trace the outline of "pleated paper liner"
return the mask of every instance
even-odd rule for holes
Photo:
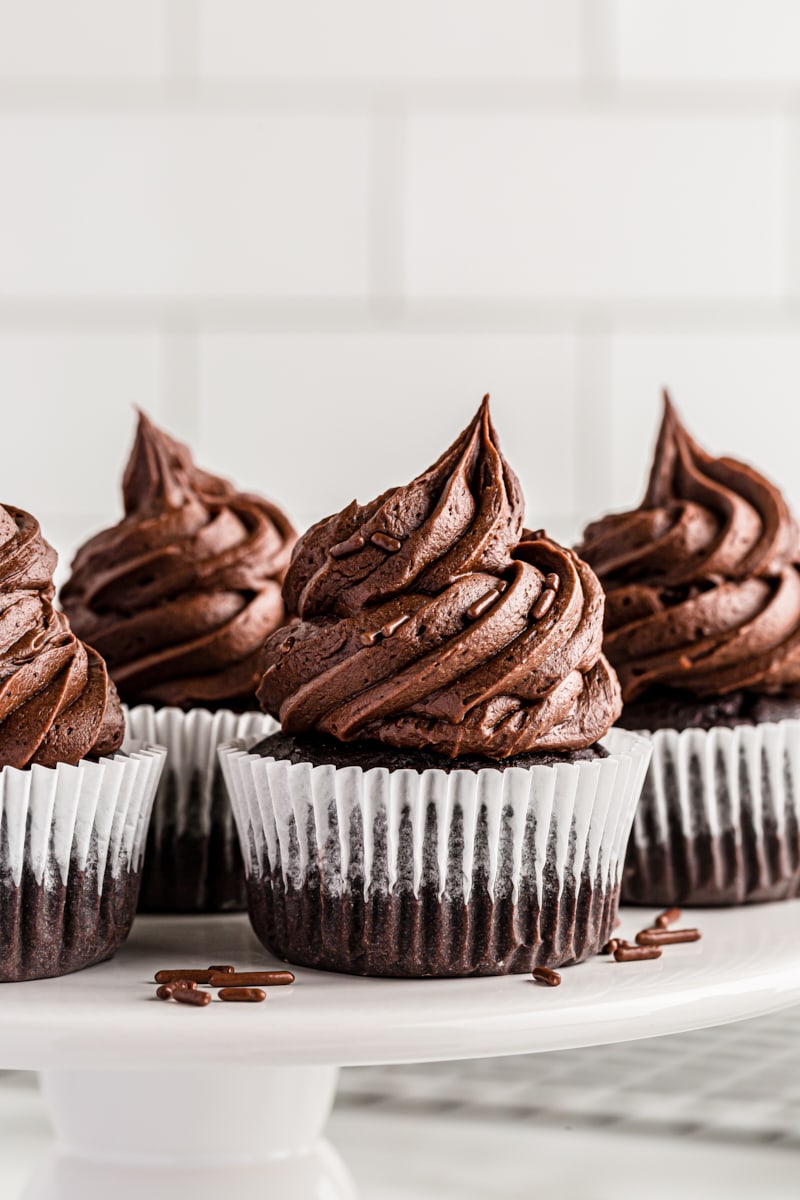
[[[800,720],[787,720],[750,726],[658,731],[652,735],[653,754],[632,834],[624,874],[623,897],[626,902],[653,905],[719,906],[786,899],[800,895]]]
[[[200,709],[187,711],[142,705],[126,710],[127,728],[133,737],[154,741],[167,747],[168,757],[156,799],[147,845],[139,908],[140,912],[171,913],[201,913],[243,911],[247,906],[244,871],[231,809],[217,755],[218,745],[231,739],[257,735],[264,737],[278,728],[273,719],[258,711],[239,714],[226,710],[212,712]]]
[[[609,758],[524,768],[440,771],[339,768],[277,761],[248,753],[248,742],[238,741],[221,748],[220,756],[231,796],[247,872],[250,917],[257,935],[272,952],[291,962],[357,974],[411,977],[510,973],[577,962],[598,951],[609,937],[617,914],[623,858],[651,747],[640,736],[613,729],[604,741]]]
[[[166,751],[157,745],[131,742],[126,752],[102,759],[49,768],[37,766],[22,770],[6,766],[0,770],[0,983],[67,974],[111,957],[128,935],[135,912],[148,824]]]

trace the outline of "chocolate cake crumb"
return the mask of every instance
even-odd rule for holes
[[[339,768],[354,766],[367,770],[381,767],[389,770],[412,769],[420,772],[431,769],[438,769],[448,773],[457,770],[470,770],[476,772],[487,769],[504,770],[510,767],[528,768],[539,765],[550,766],[560,763],[580,762],[607,758],[607,753],[599,743],[587,748],[573,751],[523,753],[499,760],[473,755],[450,759],[430,751],[408,750],[399,751],[377,742],[363,742],[343,743],[331,738],[319,736],[300,736],[277,732],[260,741],[250,752],[295,764],[308,763],[312,766],[329,765]]]

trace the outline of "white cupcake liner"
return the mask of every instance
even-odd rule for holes
[[[726,905],[790,898],[800,894],[800,720],[708,729],[659,730],[651,735],[653,754],[633,828],[624,875],[623,900],[635,903],[661,905]]]
[[[421,975],[499,974],[573,962],[598,951],[608,937],[616,915],[623,857],[650,753],[648,740],[614,729],[603,742],[609,757],[528,768],[445,771],[296,765],[248,753],[249,743],[239,740],[219,749],[237,824],[247,874],[250,915],[257,933],[273,952],[294,962],[364,974]]]
[[[0,982],[65,973],[110,956],[127,935],[134,915],[148,824],[166,752],[161,746],[131,741],[125,751],[97,761],[83,760],[78,765],[60,764],[54,768],[35,765],[27,769],[3,767],[0,775]]]
[[[171,707],[157,709],[147,704],[124,710],[129,737],[154,741],[167,747],[168,759],[157,794],[149,834],[139,906],[142,912],[203,912],[243,910],[246,906],[245,884],[236,831],[217,756],[218,745],[233,738],[264,737],[278,729],[277,722],[262,712],[235,713],[227,710],[213,712],[203,709],[183,710]]]

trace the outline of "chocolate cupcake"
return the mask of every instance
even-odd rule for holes
[[[607,592],[604,648],[619,675],[625,702],[623,728],[653,731],[653,758],[636,819],[624,875],[624,899],[645,904],[718,905],[781,899],[800,895],[800,575],[797,527],[778,489],[749,466],[731,459],[711,457],[691,439],[665,395],[665,410],[645,499],[637,510],[605,517],[587,527],[579,553],[594,567]]]
[[[67,974],[110,957],[127,937],[135,911],[146,830],[165,751],[155,747],[131,744],[126,754],[119,753],[125,730],[120,702],[101,656],[74,635],[64,614],[53,609],[55,552],[42,537],[38,523],[28,512],[0,505],[0,856],[0,983]]]
[[[257,496],[237,492],[228,482],[196,467],[186,447],[164,434],[142,413],[123,481],[124,520],[89,540],[77,554],[61,599],[76,631],[100,650],[128,708],[128,725],[133,734],[168,746],[169,756],[150,828],[140,910],[158,912],[195,912],[243,909],[246,904],[241,858],[217,757],[217,746],[231,737],[272,730],[275,724],[258,710],[256,698],[262,642],[285,620],[280,588],[296,534],[279,508]]]
[[[598,951],[610,933],[617,911],[621,862],[650,749],[645,739],[610,728],[620,711],[618,682],[601,653],[603,594],[594,574],[577,557],[541,534],[525,534],[519,482],[500,453],[486,400],[472,423],[434,466],[407,486],[393,489],[363,508],[355,503],[312,528],[297,544],[283,594],[297,620],[267,640],[259,696],[265,709],[282,722],[282,732],[254,746],[238,741],[220,750],[245,856],[251,920],[265,946],[290,962],[360,974],[412,977],[510,973],[580,961]]]

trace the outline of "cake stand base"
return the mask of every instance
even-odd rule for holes
[[[166,1071],[44,1071],[40,1076],[43,1093],[59,1143],[30,1183],[25,1200],[135,1200],[165,1200],[185,1193],[197,1200],[218,1200],[222,1194],[241,1200],[262,1200],[266,1189],[289,1200],[354,1200],[355,1191],[349,1174],[333,1148],[321,1136],[334,1099],[337,1071],[331,1067],[217,1068]]]
[[[260,1005],[209,1004],[202,1012],[157,1000],[152,981],[159,968],[233,962],[245,971],[273,966],[242,916],[139,918],[126,945],[112,961],[63,978],[3,985],[0,1006],[0,1068],[38,1071],[59,1143],[27,1191],[26,1200],[166,1200],[185,1194],[196,1200],[261,1200],[268,1193],[286,1200],[353,1200],[355,1190],[346,1169],[321,1137],[333,1098],[337,1066],[432,1061],[574,1048],[679,1032],[764,1014],[800,1001],[800,901],[728,910],[693,911],[690,919],[704,931],[701,942],[675,946],[659,960],[629,965],[601,956],[565,973],[562,988],[542,988],[525,975],[446,980],[369,979],[297,968],[295,987],[272,988]],[[630,940],[649,918],[645,910],[622,910],[620,934]]]

